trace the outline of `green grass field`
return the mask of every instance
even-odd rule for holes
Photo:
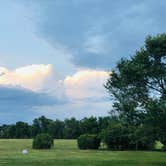
[[[55,140],[55,144],[54,149],[50,150],[32,150],[31,148],[32,140],[12,140],[2,139],[0,142],[0,166],[68,166],[72,165],[73,166],[166,166],[166,153],[162,152],[154,152],[136,151],[138,152],[130,151],[118,151],[86,150],[79,150],[77,147],[76,140]],[[21,154],[22,149],[28,149],[29,152],[26,156]]]

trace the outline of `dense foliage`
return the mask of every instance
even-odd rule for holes
[[[49,134],[45,133],[40,133],[42,134],[38,134],[33,140],[33,146],[32,144],[33,149],[51,149],[49,148],[53,147],[54,141],[53,139]]]
[[[145,41],[145,45],[138,51],[136,52],[134,56],[129,59],[123,59],[118,63],[116,67],[112,72],[105,86],[108,91],[114,100],[113,109],[110,113],[117,115],[123,125],[126,129],[132,126],[132,127],[139,128],[141,133],[140,138],[145,137],[145,140],[141,140],[144,142],[148,142],[146,139],[146,133],[150,132],[150,140],[156,139],[161,141],[166,146],[166,34],[162,34],[154,37],[149,36]],[[142,126],[146,126],[146,128],[141,129]],[[131,136],[134,132],[130,132]],[[111,132],[115,133],[111,129]]]
[[[30,125],[24,122],[17,122],[16,124],[8,125],[4,125],[0,126],[0,138],[32,138],[41,133],[47,133],[53,137],[53,138],[60,139],[73,139],[77,138],[82,134],[87,134],[85,133],[92,134],[98,134],[104,129],[111,123],[114,121],[114,118],[108,117],[101,117],[97,118],[93,117],[85,118],[81,120],[76,120],[75,118],[67,119],[63,121],[57,120],[54,121],[43,116],[33,120],[33,123]]]
[[[102,131],[100,135],[103,142],[104,143],[106,144],[109,149],[116,150],[150,150],[154,149],[155,139],[154,140],[151,136],[151,131],[144,126],[135,127],[133,126],[129,126],[127,127],[117,123],[117,124],[110,126],[106,129]]]
[[[91,134],[86,134],[79,136],[77,140],[78,146],[80,149],[98,149],[100,145],[100,141],[101,142],[99,137],[97,135]]]

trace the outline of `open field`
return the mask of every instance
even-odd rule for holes
[[[75,140],[55,140],[55,144],[54,149],[50,150],[32,150],[31,147],[32,140],[25,140],[27,139],[21,140],[14,140],[0,139],[0,166],[64,166],[68,165],[81,166],[166,166],[166,153],[162,152],[149,152],[137,151],[139,152],[127,151],[115,152],[113,151],[79,150]],[[21,154],[22,149],[28,149],[29,152],[26,156]]]

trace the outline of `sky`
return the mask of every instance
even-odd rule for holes
[[[31,123],[33,119],[42,115],[52,119],[63,119],[74,117],[78,119],[91,116],[107,116],[112,106],[112,102],[109,97],[109,95],[103,86],[108,78],[108,74],[115,68],[117,62],[122,58],[129,58],[142,46],[147,35],[153,35],[165,33],[166,21],[166,1],[148,0],[116,0],[46,0],[1,0],[0,3],[0,96],[0,124],[7,123],[14,123],[17,121],[25,121]]]

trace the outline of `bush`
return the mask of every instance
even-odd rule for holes
[[[152,150],[154,146],[154,139],[152,138],[150,130],[143,126],[137,127],[130,126],[126,127],[121,125],[122,124],[118,124],[111,126],[106,129],[102,131],[101,135],[102,141],[106,144],[109,149],[118,150]]]
[[[32,147],[34,148],[32,149],[51,149],[49,148],[53,147],[54,142],[53,138],[48,134],[46,133],[42,133],[40,134],[39,134],[34,138]]]
[[[122,125],[118,124],[111,126],[106,129],[102,131],[101,135],[102,141],[106,144],[108,149],[117,150],[121,150],[128,149],[128,145],[129,141],[127,129],[125,129]]]
[[[154,134],[154,132],[152,128],[144,125],[140,126],[139,126],[132,131],[132,133],[130,133],[131,137],[130,140],[130,144],[133,144],[133,147],[136,147],[133,149],[138,150],[153,150],[155,147],[154,148],[155,144],[155,137],[153,136]]]
[[[97,135],[87,134],[83,134],[85,135],[81,135],[80,138],[79,136],[77,140],[78,146],[80,149],[98,149],[100,145],[100,139]]]

